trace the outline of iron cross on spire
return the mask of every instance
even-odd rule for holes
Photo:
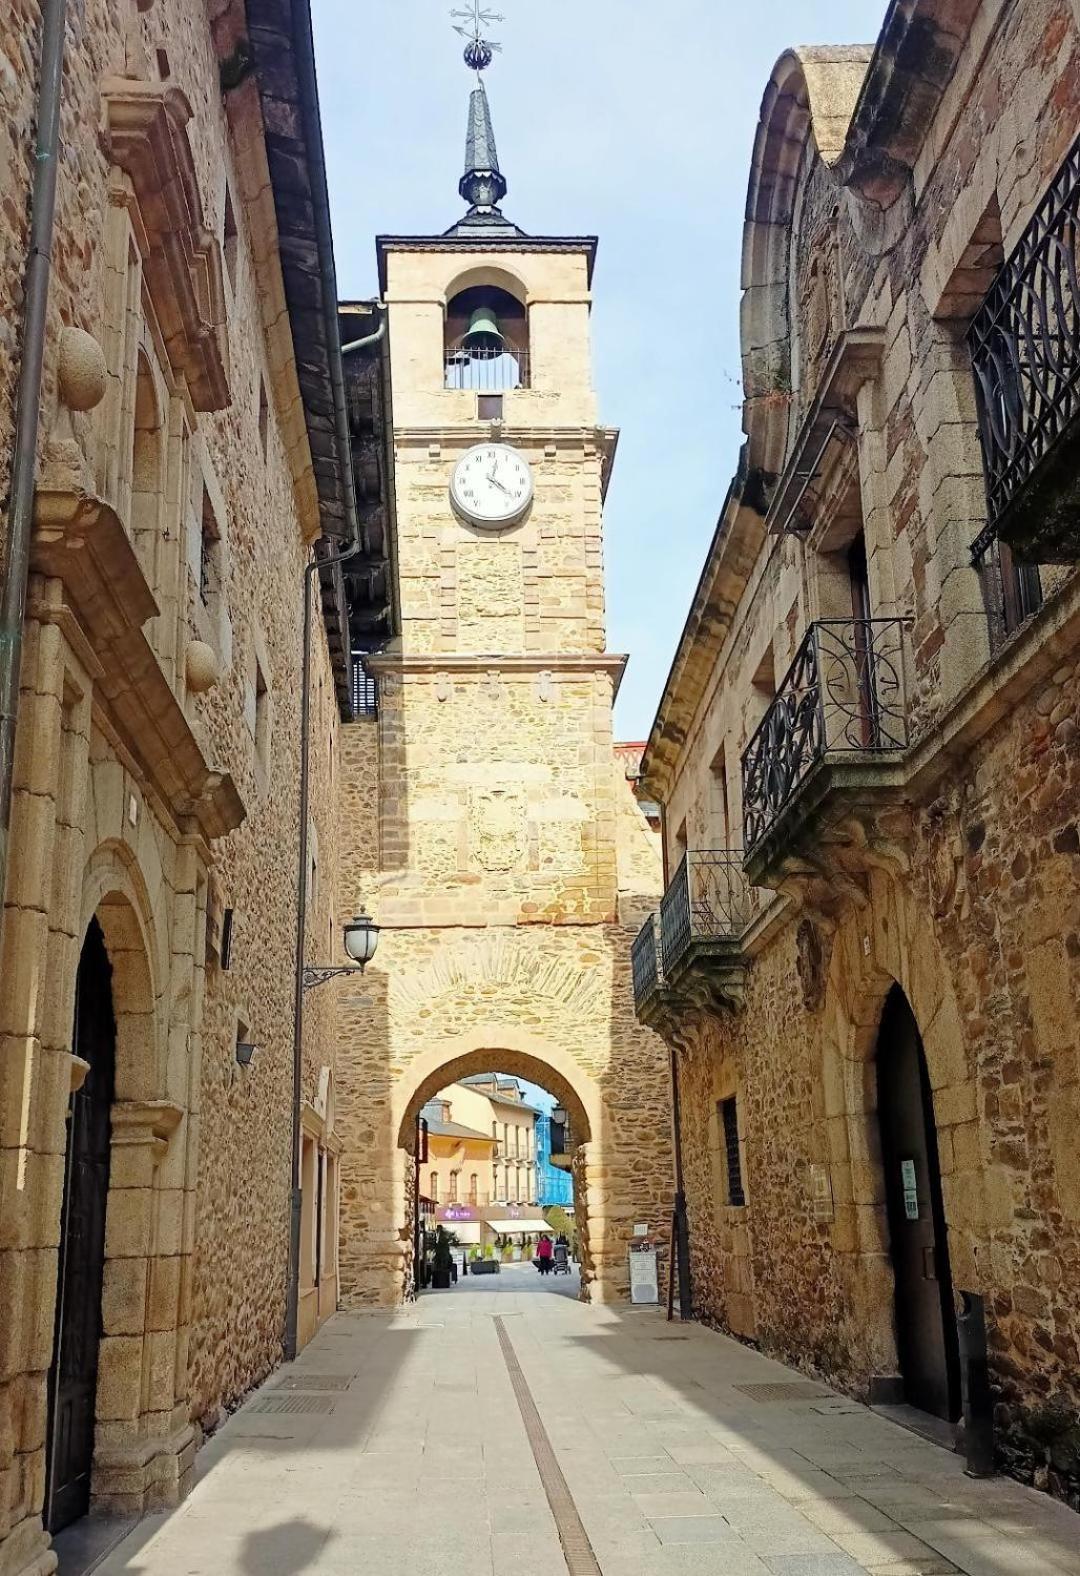
[[[479,73],[491,64],[495,52],[501,51],[502,45],[484,37],[484,30],[505,20],[502,15],[482,8],[481,0],[474,0],[471,9],[455,9],[450,13],[454,21],[454,30],[467,41],[464,53],[464,59],[469,68]]]

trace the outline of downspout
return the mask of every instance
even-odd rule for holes
[[[294,0],[292,17],[305,141],[312,170],[312,203],[322,288],[322,304],[334,414],[335,437],[343,473],[343,491],[348,537],[342,550],[321,560],[314,557],[304,570],[302,655],[298,878],[295,947],[293,1038],[290,1231],[287,1276],[285,1332],[283,1346],[285,1360],[292,1361],[297,1354],[302,1196],[300,1171],[304,1012],[303,970],[308,896],[310,774],[310,690],[314,579],[320,569],[337,565],[358,554],[361,545],[352,468],[351,447],[337,305],[338,301],[328,191],[320,121],[311,16],[308,0]],[[385,321],[371,338],[382,338]]]
[[[29,247],[25,278],[25,302],[7,522],[7,555],[0,607],[0,915],[5,890],[13,779],[14,749],[36,474],[36,457],[54,225],[67,0],[43,0],[41,49]]]

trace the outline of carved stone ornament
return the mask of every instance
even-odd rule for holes
[[[193,640],[186,646],[185,659],[185,674],[187,687],[190,692],[196,694],[206,693],[219,682],[221,674],[220,664],[217,654],[211,646],[201,641]]]
[[[817,1011],[824,1002],[826,975],[826,948],[817,925],[809,917],[803,917],[798,924],[796,935],[796,966],[800,981],[805,1006],[810,1011]]]
[[[472,839],[477,860],[482,869],[494,873],[507,873],[523,867],[527,851],[525,798],[520,790],[509,788],[494,788],[476,793],[472,808]]]
[[[70,411],[85,412],[96,407],[105,395],[107,372],[104,353],[100,344],[89,332],[74,326],[66,326],[61,330],[58,366],[58,386],[61,401]]]
[[[820,230],[809,240],[806,259],[798,284],[798,314],[802,328],[800,390],[801,402],[805,408],[817,392],[822,369],[836,342],[840,325],[838,272],[835,231],[829,224]]]
[[[944,918],[954,908],[960,887],[963,867],[963,846],[957,818],[952,808],[940,802],[931,807],[928,818],[928,853],[927,868],[932,912],[936,918]]]
[[[224,409],[230,399],[221,245],[206,225],[195,165],[186,127],[194,112],[182,91],[168,84],[114,77],[105,80],[102,92],[109,152],[114,164],[129,177],[146,246],[145,276],[172,366],[185,377],[196,410]]]

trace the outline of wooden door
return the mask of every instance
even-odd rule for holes
[[[84,1083],[71,1098],[59,1258],[54,1357],[49,1376],[49,1418],[45,1520],[50,1531],[56,1531],[86,1513],[89,1507],[99,1345],[110,1149],[110,1116],[114,1093],[115,1026],[112,1004],[111,971],[100,926],[92,920],[83,945],[77,977],[73,1047],[76,1055],[91,1064]]]
[[[888,998],[882,1020],[877,1053],[878,1096],[891,1252],[894,1272],[897,1344],[906,1400],[912,1406],[952,1421],[959,1413],[959,1356],[932,1098],[923,1048],[913,1014],[902,992],[895,987]]]

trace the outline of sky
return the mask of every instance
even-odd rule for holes
[[[510,185],[502,210],[531,235],[598,234],[600,243],[594,286],[593,343],[601,421],[622,431],[605,517],[609,649],[631,655],[615,714],[619,739],[646,739],[740,446],[738,319],[742,220],[758,109],[773,63],[792,44],[872,43],[884,18],[885,0],[741,0],[491,0],[506,19],[492,30],[504,47],[486,76],[502,170]],[[467,101],[471,82],[448,12],[466,0],[312,0],[340,296],[376,296],[375,234],[441,233],[464,212],[456,187],[462,170]]]

